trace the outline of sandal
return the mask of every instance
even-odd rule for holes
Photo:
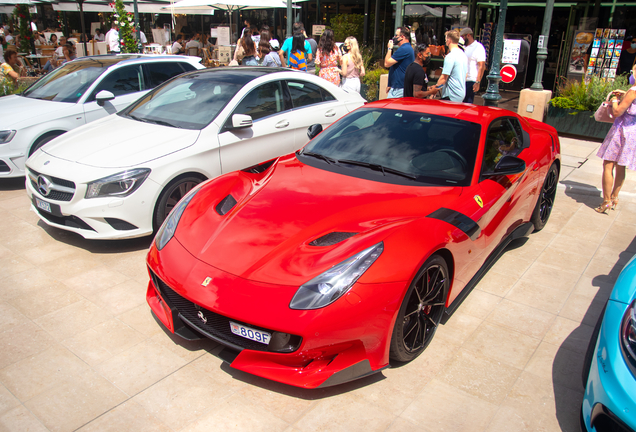
[[[601,205],[600,205],[594,209],[596,212],[606,214],[612,207],[612,201],[610,200],[604,200]]]
[[[611,200],[611,210],[616,210],[617,204],[618,206],[619,199],[616,197],[612,197]]]

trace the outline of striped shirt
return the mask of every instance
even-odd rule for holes
[[[307,66],[305,57],[305,53],[302,51],[296,51],[294,52],[290,52],[289,60],[291,68],[296,70],[307,71]]]

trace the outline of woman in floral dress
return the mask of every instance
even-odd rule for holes
[[[341,58],[339,50],[334,41],[334,34],[332,30],[326,29],[321,37],[316,55],[316,65],[320,67],[319,76],[337,86],[340,86],[340,70],[339,66]]]
[[[626,93],[617,90],[610,100],[612,113],[615,118],[613,125],[598,151],[597,155],[603,159],[603,177],[602,181],[603,193],[603,203],[594,210],[600,213],[605,213],[610,209],[615,209],[618,203],[618,194],[625,180],[625,168],[627,167],[631,170],[636,170],[636,86],[632,86]],[[633,65],[632,73],[636,75],[636,65]],[[614,169],[616,173],[614,178]]]

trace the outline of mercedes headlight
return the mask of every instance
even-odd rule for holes
[[[169,214],[168,216],[158,231],[155,237],[155,244],[158,250],[162,250],[165,246],[173,237],[181,217],[187,206],[199,189],[199,187],[191,190],[186,196],[182,198]]]
[[[1,131],[0,132],[0,144],[2,144],[10,142],[14,136],[15,136],[16,132],[15,130],[3,130]]]
[[[139,188],[151,172],[149,168],[138,168],[129,170],[88,183],[85,198],[108,197],[124,197],[129,195]]]
[[[621,330],[621,342],[624,356],[633,373],[636,375],[636,300],[634,300],[627,309],[622,321]]]
[[[377,259],[383,251],[383,243],[381,242],[351,257],[304,284],[300,286],[290,303],[290,308],[305,310],[322,308],[334,302],[349,290],[358,279]]]

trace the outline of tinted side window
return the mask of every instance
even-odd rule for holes
[[[155,63],[144,64],[143,66],[147,73],[148,81],[146,88],[153,88],[173,77],[186,71],[195,70],[194,66],[187,63],[171,62],[159,62]]]
[[[103,78],[89,99],[89,101],[95,100],[95,95],[101,91],[106,90],[111,92],[116,96],[123,95],[144,90],[145,87],[142,73],[141,72],[140,65],[131,65],[114,70],[109,72],[107,76]]]
[[[492,172],[502,156],[507,155],[517,156],[521,150],[519,138],[509,119],[501,118],[491,123],[486,139],[486,145],[482,167],[482,172]]]
[[[250,115],[253,121],[284,111],[284,103],[281,82],[271,82],[262,85],[252,90],[240,103],[232,114],[241,114]]]
[[[291,96],[294,108],[297,108],[323,102],[323,91],[320,87],[311,83],[296,81],[288,81],[288,86]]]

